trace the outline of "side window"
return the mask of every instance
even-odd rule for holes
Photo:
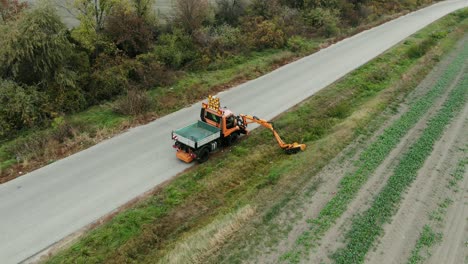
[[[206,112],[206,116],[205,116],[206,118],[219,124],[221,120],[220,117],[219,117],[216,115],[209,112]]]
[[[233,128],[235,125],[235,119],[233,115],[232,115],[228,117],[227,120],[226,125],[228,129]]]

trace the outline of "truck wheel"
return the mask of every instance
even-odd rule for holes
[[[225,139],[225,144],[226,146],[230,146],[237,141],[238,137],[238,134],[236,133],[234,133],[232,134]]]
[[[203,148],[199,151],[197,155],[197,160],[199,164],[203,163],[207,161],[209,157],[209,152],[208,148],[205,147]]]

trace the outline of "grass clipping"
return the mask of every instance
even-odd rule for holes
[[[248,205],[232,213],[228,214],[223,217],[212,222],[212,223],[189,236],[184,240],[177,244],[177,246],[167,253],[164,258],[160,259],[157,263],[203,263],[205,258],[216,251],[230,236],[241,228],[243,224],[251,218],[255,213],[255,209],[249,205]]]

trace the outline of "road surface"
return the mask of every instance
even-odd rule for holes
[[[189,107],[161,118],[147,125],[138,127],[88,149],[11,181],[0,186],[0,262],[5,264],[21,262],[31,257],[138,196],[177,174],[190,166],[176,159],[170,136],[171,130],[184,126],[198,119],[200,102]],[[285,111],[386,50],[435,20],[457,9],[468,6],[468,0],[453,0],[442,2],[361,33],[314,54],[278,69],[266,75],[219,94],[223,106],[228,106],[237,112],[255,115],[266,119],[270,119]]]

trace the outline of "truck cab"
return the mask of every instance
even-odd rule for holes
[[[245,134],[245,131],[241,130],[237,123],[237,119],[233,112],[226,108],[210,108],[208,104],[203,103],[200,114],[200,119],[204,122],[221,130],[221,136],[225,144],[226,145],[230,145],[236,140],[240,133]]]

